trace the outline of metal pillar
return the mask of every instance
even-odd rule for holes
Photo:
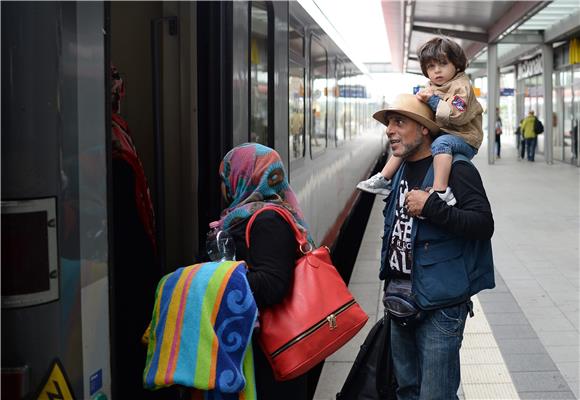
[[[496,108],[499,104],[498,100],[499,88],[499,76],[497,50],[497,43],[489,43],[487,51],[488,55],[487,74],[488,79],[487,84],[487,102],[488,124],[488,164],[494,164],[495,158],[495,134],[496,112]]]
[[[526,114],[526,110],[524,108],[524,102],[525,90],[524,79],[521,79],[516,68],[516,113],[518,125],[519,125],[520,121],[524,118]]]
[[[517,125],[516,125],[515,129],[520,126],[520,122],[524,117],[525,113],[524,108],[524,90],[525,92],[524,80],[520,78],[518,72],[518,68],[515,68],[515,80],[516,86],[515,101],[516,121]],[[518,158],[520,153],[519,154],[521,143],[521,135],[519,136],[516,135],[516,139],[520,142],[515,144],[518,150]]]
[[[544,155],[547,164],[553,164],[553,120],[552,122],[553,108],[552,98],[553,90],[553,83],[552,79],[553,71],[553,49],[552,44],[548,43],[542,44],[543,74],[543,87],[544,109]]]

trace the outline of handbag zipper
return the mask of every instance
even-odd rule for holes
[[[330,325],[329,326],[330,330],[334,330],[337,326],[336,317],[345,311],[357,302],[353,299],[320,321],[310,328],[287,343],[272,353],[271,355],[272,359],[296,343],[310,335],[320,328],[326,324]]]

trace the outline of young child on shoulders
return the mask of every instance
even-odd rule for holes
[[[435,115],[435,121],[441,129],[441,133],[432,144],[434,175],[433,190],[437,192],[440,198],[452,207],[456,202],[453,193],[448,186],[448,182],[454,154],[460,153],[471,159],[475,156],[483,140],[482,121],[483,108],[477,100],[469,79],[464,72],[467,65],[467,58],[462,48],[455,42],[445,37],[436,37],[423,44],[418,51],[418,57],[423,74],[429,79],[428,86],[417,93],[417,98],[430,106]],[[391,156],[382,171],[357,185],[358,189],[377,194],[388,195],[390,191],[390,181],[402,163],[400,158]]]

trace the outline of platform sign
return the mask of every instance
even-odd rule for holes
[[[41,387],[41,389],[37,397],[37,400],[74,400],[74,395],[63,367],[59,360],[55,359]]]
[[[500,96],[514,96],[515,93],[515,89],[513,88],[500,88]]]

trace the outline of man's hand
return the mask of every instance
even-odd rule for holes
[[[423,208],[430,194],[426,191],[419,190],[413,189],[406,194],[405,199],[405,204],[408,214],[413,217],[416,217],[421,215]]]
[[[427,103],[429,99],[433,94],[433,90],[430,88],[425,88],[416,93],[416,97],[421,101],[425,103]]]

